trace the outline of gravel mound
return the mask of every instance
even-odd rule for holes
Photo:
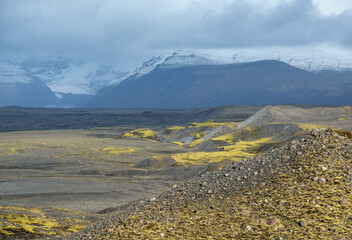
[[[157,197],[142,201],[115,215],[108,219],[91,226],[77,234],[70,235],[67,239],[201,239],[209,237],[216,239],[251,239],[255,238],[286,239],[318,239],[324,237],[334,239],[346,239],[352,237],[352,193],[351,189],[352,179],[352,145],[351,140],[330,129],[325,130],[315,130],[309,135],[291,142],[282,147],[274,149],[259,156],[239,162],[234,162],[215,172],[200,174],[194,179],[183,184],[174,186],[168,191]]]

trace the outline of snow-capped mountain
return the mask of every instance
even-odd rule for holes
[[[143,63],[141,67],[137,68],[130,76],[141,76],[147,74],[153,70],[158,67],[169,68],[173,68],[187,66],[210,65],[220,64],[223,62],[218,61],[218,59],[214,56],[195,51],[189,50],[177,50],[172,52],[171,52],[155,57],[153,57]]]
[[[17,65],[10,62],[4,61],[0,61],[0,106],[18,105],[28,107],[42,107],[51,104],[57,100],[54,94],[44,83],[41,79],[22,69]]]
[[[27,72],[21,69],[20,66],[10,63],[12,62],[0,61],[0,83],[29,83],[29,82],[34,80],[32,76]]]
[[[331,70],[338,71],[352,70],[352,54],[344,53],[333,51],[323,50],[315,48],[264,48],[262,49],[240,49],[236,50],[232,55],[232,61],[235,63],[246,62],[250,62],[262,60],[276,60],[281,61],[296,67],[309,71]]]
[[[117,82],[127,74],[126,72],[119,71],[110,66],[106,66],[95,63],[75,61],[69,58],[63,57],[41,57],[39,58],[30,58],[18,63],[22,70],[30,73],[43,80],[46,84],[53,92],[79,94],[88,94],[93,95],[100,89],[113,83]]]
[[[146,61],[126,78],[132,76],[143,76],[158,67],[171,68],[186,66],[211,65],[251,62],[265,60],[277,60],[308,71],[332,70],[337,71],[352,70],[352,54],[333,51],[328,51],[315,48],[282,48],[271,48],[247,49],[206,50],[178,50],[157,56],[153,57]]]

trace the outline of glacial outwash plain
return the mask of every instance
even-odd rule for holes
[[[48,109],[9,107],[0,108],[0,239],[243,239],[352,239],[352,106],[270,105],[264,106],[229,106],[195,109]]]

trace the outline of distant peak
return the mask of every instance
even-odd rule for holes
[[[187,66],[210,65],[219,64],[219,62],[212,57],[208,55],[204,54],[191,50],[174,50],[174,51],[164,54],[155,57],[155,56],[144,62],[141,67],[136,69],[132,75],[141,76],[146,74],[158,67],[173,68]]]

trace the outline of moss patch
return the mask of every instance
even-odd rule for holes
[[[126,153],[128,154],[133,152],[136,150],[132,148],[123,148],[109,147],[105,147],[107,148],[103,148],[102,151],[104,151],[108,152],[108,153],[113,155],[118,156],[121,154]]]
[[[55,235],[65,235],[69,233],[77,232],[86,227],[92,221],[76,219],[70,216],[72,212],[78,217],[84,213],[62,209],[55,209],[56,212],[61,212],[63,217],[51,217],[44,211],[38,208],[34,208],[11,206],[0,206],[0,239],[6,239],[6,237],[19,237],[34,238]],[[64,217],[69,216],[71,217]]]
[[[239,123],[235,122],[217,122],[213,120],[211,120],[207,122],[198,123],[194,122],[189,128],[197,128],[201,127],[216,128],[220,126],[226,126],[232,128],[234,127]]]
[[[352,168],[351,153],[343,157],[335,149],[343,148],[343,144],[336,146],[333,138],[323,143],[324,139],[319,146],[312,147],[305,144],[305,153],[299,156],[290,162],[292,171],[272,176],[266,179],[266,185],[247,187],[224,199],[215,198],[204,198],[192,201],[181,201],[176,204],[167,206],[161,205],[154,205],[147,207],[142,211],[135,212],[128,218],[123,219],[123,223],[115,226],[110,226],[109,231],[103,233],[100,239],[158,239],[162,238],[169,239],[350,239],[352,235],[352,209],[351,172]],[[326,179],[320,182],[316,179]]]
[[[174,154],[170,156],[176,161],[187,166],[201,164],[206,164],[212,162],[221,162],[226,160],[235,161],[239,161],[249,157],[259,154],[252,150],[253,148],[258,147],[263,144],[269,143],[271,140],[271,138],[262,138],[252,141],[240,141],[233,145],[220,147],[218,148],[224,151],[200,152],[194,152]]]
[[[144,129],[138,129],[127,132],[121,136],[124,137],[132,137],[139,138],[150,139],[155,140],[157,137],[155,132],[147,128],[142,128]]]

